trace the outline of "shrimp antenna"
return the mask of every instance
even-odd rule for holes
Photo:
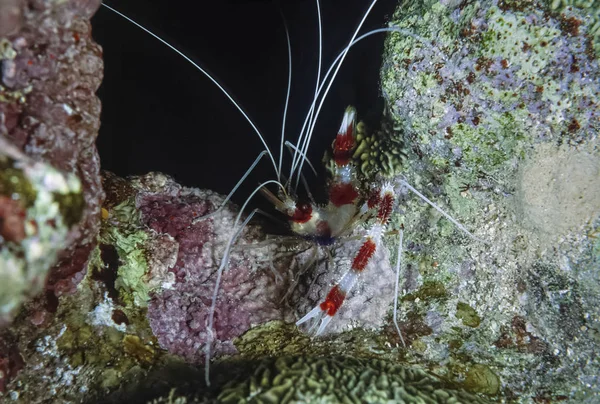
[[[269,156],[278,179],[280,178],[280,171],[270,150],[263,136],[249,116],[243,109],[225,89],[219,82],[204,69],[202,67],[181,51],[159,36],[119,11],[112,7],[102,3],[103,6],[126,20],[144,31],[172,50],[188,62],[215,84],[217,87],[229,100],[238,110],[251,126],[258,136]]]
[[[318,29],[318,59],[317,78],[315,86],[315,90],[314,99],[318,97],[319,90],[321,86],[320,78],[322,67],[322,19],[320,5],[319,0],[316,0],[317,13]],[[297,147],[296,149],[296,153],[293,154],[292,162],[291,166],[290,179],[291,180],[293,172],[293,168],[297,163],[298,155],[303,156],[303,155]],[[307,119],[312,119],[312,115],[315,107],[311,107],[307,114]],[[302,127],[301,134],[304,130],[304,126]]]
[[[363,16],[358,26],[355,30],[349,42],[349,45],[345,49],[341,58],[331,79],[328,84],[323,97],[310,126],[310,133],[312,134],[316,121],[322,105],[327,94],[347,54],[352,43],[353,43],[366,19],[370,13],[375,4],[376,4],[377,0],[373,0],[371,4]],[[301,171],[305,160],[302,160],[298,170]],[[303,148],[305,155],[308,149],[303,147]],[[299,176],[296,182],[296,188],[299,180]]]
[[[400,184],[408,189],[432,207],[454,224],[455,226],[474,240],[482,243],[490,246],[490,243],[484,240],[477,237],[466,229],[465,227],[456,220],[437,205],[426,197],[420,192],[410,185],[405,179],[400,180]]]
[[[263,157],[267,154],[267,150],[262,150],[252,164],[247,170],[234,187],[225,198],[218,208],[212,212],[202,216],[195,218],[192,223],[193,224],[206,219],[213,216],[217,215],[227,204],[233,195],[253,170]]]
[[[397,321],[398,301],[398,293],[400,276],[401,268],[401,261],[403,246],[403,231],[402,227],[399,231],[399,237],[397,253],[397,261],[395,271],[396,275],[395,284],[394,300],[393,317],[393,322],[401,341],[403,346],[406,347],[406,345],[400,328]]]
[[[205,379],[207,386],[210,386],[210,379],[209,375],[211,352],[211,346],[214,340],[214,317],[218,293],[219,291],[222,275],[229,262],[230,254],[233,245],[236,241],[247,224],[258,210],[258,209],[253,210],[243,222],[239,228],[237,228],[244,211],[255,194],[259,192],[267,185],[273,183],[279,186],[285,193],[285,188],[279,181],[273,180],[269,180],[260,184],[253,191],[243,204],[233,224],[233,228],[235,232],[226,245],[225,250],[218,269],[209,312],[207,329],[208,340],[205,346]]]
[[[330,84],[325,92],[322,96],[317,112],[311,121],[316,104],[319,100],[318,96],[315,97],[308,112],[299,135],[297,144],[300,145],[299,150],[303,150],[304,154],[308,153],[308,149],[313,132],[317,117],[320,111],[325,98],[328,94],[329,88],[337,73],[337,68],[331,80],[329,77],[336,66],[340,66],[343,60],[340,61],[348,51],[352,47],[359,42],[364,39],[378,33],[396,32],[406,36],[411,37],[425,45],[439,54],[444,55],[436,46],[426,39],[418,35],[396,26],[390,26],[369,31],[357,38],[341,51],[329,68],[321,84],[317,93],[320,94],[324,85],[328,79]],[[301,161],[296,156],[293,160],[289,176],[292,178]],[[298,178],[296,182],[296,188],[298,183]],[[303,168],[300,166],[299,171]]]
[[[285,131],[288,108],[291,89],[292,71],[292,61],[291,44],[288,26],[284,15],[280,7],[279,9],[280,13],[284,26],[286,36],[288,55],[288,81],[287,88],[286,97],[282,121],[281,135],[279,155],[278,168],[278,173],[281,173],[282,162],[283,158],[283,149],[285,138]],[[278,175],[278,180],[282,181],[281,179]]]

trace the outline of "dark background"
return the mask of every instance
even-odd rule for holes
[[[125,176],[160,171],[172,176],[183,185],[211,189],[226,195],[262,149],[256,133],[224,95],[200,72],[157,40],[102,6],[92,20],[94,37],[104,48],[105,76],[99,95],[103,102],[102,123],[98,144],[103,169]],[[293,69],[292,87],[286,132],[286,138],[296,139],[311,101],[315,85],[318,46],[316,5],[314,1],[244,1],[222,0],[207,1],[130,0],[106,2],[179,48],[212,74],[242,106],[268,141],[274,153],[278,153],[282,118],[288,75],[286,38],[280,10],[284,13],[290,31]],[[385,34],[378,34],[363,41],[350,51],[321,112],[308,156],[321,174],[316,178],[304,170],[316,194],[323,190],[326,178],[322,170],[321,157],[334,138],[347,104],[356,105],[360,116],[376,122],[383,107],[379,95],[379,71]],[[348,41],[371,1],[367,0],[324,0],[321,5],[323,28],[323,74]],[[360,32],[385,26],[397,2],[393,0],[379,0]],[[275,177],[271,163],[265,158],[243,188],[232,199],[240,204],[258,183]],[[285,162],[290,155],[284,150]]]

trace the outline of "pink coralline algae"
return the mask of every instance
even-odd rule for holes
[[[92,41],[89,19],[101,4],[99,0],[85,1],[75,0],[59,2],[47,0],[41,1],[9,0],[0,2],[0,58],[2,69],[0,76],[0,134],[34,160],[41,160],[64,172],[75,174],[82,183],[85,208],[79,224],[75,226],[67,244],[46,281],[47,290],[57,296],[66,292],[72,292],[85,273],[86,264],[99,230],[99,213],[104,194],[101,187],[99,171],[99,159],[94,142],[99,129],[100,101],[94,94],[101,82],[103,65],[100,47]]]
[[[203,360],[202,350],[208,340],[207,325],[217,270],[227,242],[233,233],[233,225],[237,212],[229,206],[215,216],[192,224],[194,218],[213,212],[224,200],[212,192],[181,188],[168,179],[161,188],[168,191],[142,192],[137,195],[136,204],[141,213],[141,220],[151,231],[163,235],[168,235],[178,243],[177,263],[169,270],[174,276],[174,282],[154,292],[148,304],[148,316],[151,327],[162,348],[181,356],[190,362],[198,363]],[[223,274],[214,317],[214,341],[213,352],[217,354],[229,354],[237,352],[231,341],[253,326],[284,317],[279,304],[286,287],[282,282],[276,282],[274,274],[269,270],[269,257],[261,257],[261,249],[250,247],[242,249],[234,248],[228,267]],[[246,245],[259,239],[260,233],[256,226],[249,226],[235,245]],[[150,176],[166,178],[156,174],[150,174],[144,178],[147,184]]]

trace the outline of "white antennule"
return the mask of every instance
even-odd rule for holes
[[[320,7],[319,0],[316,0],[319,32],[318,39],[319,39],[318,56],[317,79],[315,85],[315,91],[313,99],[317,99],[321,86],[321,79],[320,79],[322,67],[322,22],[321,11]],[[299,161],[298,158],[300,154],[301,157],[303,153],[294,153],[291,166],[292,168],[290,174],[290,183],[291,185],[293,169]],[[314,111],[314,107],[311,107],[307,114],[307,119],[311,122],[313,115]],[[300,133],[302,133],[304,129],[304,125],[303,127]],[[300,152],[300,148],[296,151]]]
[[[418,35],[396,26],[390,26],[369,31],[355,39],[345,48],[340,52],[331,65],[326,73],[306,116],[302,127],[299,133],[297,145],[299,145],[299,149],[293,160],[289,176],[290,182],[296,172],[302,169],[298,156],[305,156],[308,150],[317,117],[328,91],[347,52],[356,44],[366,38],[378,33],[387,33],[396,32],[415,39],[425,45],[443,55],[439,49],[428,40]],[[316,105],[319,100],[318,97],[323,90],[325,83],[329,83],[327,89],[321,98],[316,116],[314,112]],[[329,78],[334,69],[333,77]],[[297,178],[296,185],[299,183]]]
[[[306,144],[300,149],[306,154],[308,150],[308,145],[316,124],[317,119],[325,99],[346,56],[351,46],[375,4],[376,4],[377,0],[373,0],[354,32],[354,33],[350,40],[348,45],[343,52],[340,60],[330,80],[329,81],[321,99],[319,106],[314,114],[314,117],[309,125]],[[298,171],[302,171],[304,160],[301,160]],[[298,183],[298,178],[296,182],[296,188]],[[326,81],[324,79],[323,85]]]
[[[403,231],[401,228],[399,231],[399,237],[397,253],[397,261],[395,271],[396,276],[395,283],[394,299],[393,316],[393,322],[404,348],[406,345],[400,328],[397,321],[398,301],[399,284],[401,268],[401,263],[403,247]]]
[[[267,154],[267,150],[263,150],[258,156],[253,163],[226,197],[216,210],[203,216],[198,217],[193,220],[192,224],[198,223],[198,222],[214,216],[218,214],[227,204],[233,195],[236,191],[249,175],[262,158]]]
[[[220,265],[217,271],[217,276],[213,293],[211,305],[209,312],[208,323],[207,328],[209,337],[205,347],[205,379],[207,386],[210,386],[209,371],[210,365],[211,345],[213,341],[214,314],[218,293],[223,272],[228,264],[231,248],[247,224],[257,211],[257,208],[247,217],[239,228],[237,228],[242,215],[248,204],[255,194],[259,192],[265,186],[272,183],[278,185],[285,193],[285,189],[281,183],[275,180],[269,180],[262,183],[257,187],[254,190],[246,200],[242,206],[233,224],[234,233],[227,243]]]
[[[283,156],[283,147],[285,140],[285,131],[287,114],[291,89],[292,73],[292,60],[291,45],[288,26],[285,17],[283,13],[280,8],[280,14],[284,25],[286,37],[288,54],[288,80],[285,103],[282,121],[281,134],[279,155],[278,168],[278,172],[280,176],[281,173],[282,164]],[[281,177],[278,175],[278,180],[281,181]]]
[[[280,178],[280,172],[273,156],[263,136],[249,116],[243,109],[225,89],[220,83],[205,70],[184,53],[159,36],[119,11],[112,7],[102,3],[103,6],[133,24],[147,33],[178,54],[203,74],[219,88],[219,89],[239,111],[251,126],[258,136],[264,147],[264,150],[268,153],[278,179]]]
[[[474,240],[485,244],[490,246],[490,243],[484,240],[477,237],[470,232],[461,224],[437,205],[426,197],[421,193],[413,187],[404,179],[400,180],[400,184],[408,189],[440,213],[456,226],[459,229],[470,237]]]

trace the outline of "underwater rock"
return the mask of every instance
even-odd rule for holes
[[[149,323],[161,347],[193,364],[204,360],[203,348],[209,339],[208,319],[216,278],[216,272],[228,241],[233,234],[237,211],[229,204],[219,214],[193,223],[196,218],[211,213],[223,202],[223,198],[212,192],[182,187],[164,174],[151,173],[144,176],[131,178],[128,192],[126,183],[117,184],[119,180],[113,177],[105,182],[109,191],[108,203],[115,205],[107,210],[107,222],[109,229],[101,238],[104,245],[111,243],[115,246],[119,261],[114,287],[119,291],[119,299],[135,306],[147,306]],[[253,248],[252,244],[262,238],[258,225],[249,225],[242,233],[232,252],[229,264],[223,273],[215,308],[213,354],[236,353],[232,340],[254,326],[276,319],[283,319],[283,311],[279,302],[287,287],[282,278],[277,280],[269,268],[269,262],[272,258],[264,248]],[[118,188],[125,199],[121,202],[114,201],[110,192]]]
[[[404,211],[393,218],[405,226],[405,251],[402,257],[405,280],[403,289],[415,296],[420,284],[443,283],[446,293],[436,297],[425,294],[418,299],[402,299],[400,311],[405,319],[421,319],[432,331],[411,342],[411,349],[420,353],[419,362],[432,364],[438,373],[458,382],[471,391],[494,392],[523,401],[568,398],[577,402],[598,400],[600,364],[594,360],[600,327],[600,245],[597,237],[600,226],[600,148],[597,141],[600,127],[600,73],[596,51],[599,13],[587,2],[471,1],[427,1],[403,5],[396,12],[391,23],[414,35],[389,34],[382,69],[382,88],[399,132],[388,134],[407,146],[401,175],[488,244],[471,240],[419,199],[405,197],[408,191],[399,186]]]
[[[596,57],[600,56],[600,3],[596,0],[555,0],[551,1],[545,1],[554,14],[568,13],[571,8],[578,8],[586,14],[587,25],[586,32],[590,41],[590,45],[596,53]],[[578,34],[579,30],[580,21],[571,17],[562,18],[562,25],[564,29],[574,35]]]
[[[23,359],[16,344],[10,338],[5,335],[0,335],[0,394],[5,391],[9,382],[17,375],[24,365]]]
[[[252,402],[303,403],[310,402],[329,403],[352,402],[384,403],[395,402],[418,403],[422,402],[449,403],[487,403],[491,401],[459,389],[455,389],[447,385],[439,379],[421,370],[380,360],[362,360],[345,357],[336,357],[324,358],[299,356],[266,359],[255,364],[250,370],[248,375],[239,376],[220,389],[216,398],[204,395],[182,394],[176,390],[161,398],[150,401],[152,403],[193,403],[208,402],[231,403]]]
[[[26,156],[0,136],[0,328],[8,325],[23,303],[36,296],[43,290],[48,272],[56,261],[59,253],[75,236],[74,229],[84,210],[81,183],[75,175],[63,173],[48,165],[41,162],[36,162]]]
[[[89,19],[100,5],[100,1],[7,1],[0,6],[0,59],[2,63],[0,94],[0,134],[33,159],[46,162],[59,170],[76,175],[81,182],[84,202],[80,220],[70,243],[64,245],[57,264],[51,270],[46,280],[46,288],[56,296],[73,291],[85,272],[85,266],[98,234],[100,208],[104,195],[100,185],[99,160],[94,142],[99,129],[100,102],[94,94],[101,82],[103,66],[100,47],[92,41]]]
[[[531,229],[540,235],[540,240],[551,245],[552,235],[561,234],[582,226],[591,218],[597,217],[600,213],[600,164],[593,150],[588,150],[584,147],[571,148],[565,145],[558,148],[551,144],[545,143],[536,146],[530,157],[525,163],[520,171],[520,177],[518,181],[517,196],[519,200],[516,205],[519,210],[517,214],[523,221],[522,225]],[[587,148],[591,148],[593,144],[588,144]]]

